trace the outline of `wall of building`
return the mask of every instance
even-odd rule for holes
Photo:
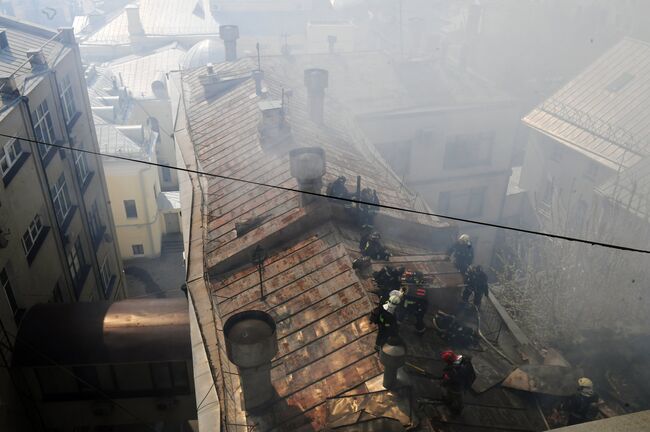
[[[512,102],[471,107],[425,110],[415,113],[390,113],[373,118],[361,117],[360,123],[369,138],[377,147],[395,171],[411,189],[418,193],[435,211],[452,216],[496,223],[501,216],[509,177],[518,115],[516,107]],[[461,223],[459,228],[472,236],[476,249],[476,262],[487,265],[491,262],[496,232],[492,229]],[[479,145],[479,151],[472,146]]]
[[[161,250],[161,241],[165,225],[162,215],[158,210],[157,200],[160,189],[157,168],[132,162],[118,161],[106,161],[105,165],[108,181],[108,189],[120,247],[120,253],[123,259],[159,257]],[[127,217],[124,200],[134,200],[137,217]],[[138,250],[137,244],[142,246],[142,255]]]

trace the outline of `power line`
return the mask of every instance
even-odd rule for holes
[[[110,155],[90,150],[43,142],[26,138],[0,133],[0,136],[12,139],[16,139],[66,150],[76,151],[102,157],[111,158],[158,167],[171,169],[198,175],[211,177],[291,192],[298,193],[356,204],[360,204],[419,215],[435,217],[460,222],[523,233],[533,235],[614,249],[624,251],[650,254],[650,250],[637,248],[568,236],[532,230],[470,219],[423,211],[384,204],[373,203],[350,198],[339,197],[277,185],[270,184],[228,176],[179,167],[143,160],[139,160],[117,155]]]

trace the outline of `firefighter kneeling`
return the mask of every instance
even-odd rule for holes
[[[456,355],[452,350],[448,350],[441,353],[441,358],[446,364],[443,371],[442,381],[442,385],[446,392],[445,397],[445,401],[453,414],[460,414],[464,408],[463,393],[471,387],[476,377],[476,375],[470,358],[460,355]]]

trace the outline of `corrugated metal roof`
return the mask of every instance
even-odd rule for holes
[[[67,48],[61,43],[55,39],[57,32],[37,25],[19,21],[10,17],[0,16],[0,27],[6,31],[9,47],[0,51],[0,76],[9,76],[13,74],[19,86],[23,84],[25,77],[32,74],[31,68],[28,61],[27,52],[34,50],[42,49],[45,56],[49,64],[56,64],[62,57]]]
[[[112,61],[103,65],[103,67],[110,70],[115,76],[119,76],[123,85],[129,89],[134,97],[147,97],[154,96],[150,86],[154,80],[156,80],[161,73],[166,73],[172,70],[178,70],[185,54],[185,50],[175,43],[159,49],[148,55],[140,56],[132,56]]]
[[[533,128],[613,169],[632,166],[650,153],[650,44],[627,37],[609,50],[583,72],[526,116],[523,121]]]
[[[168,0],[139,0],[139,7],[140,18],[145,36],[178,36],[201,35],[215,35],[219,33],[219,23],[211,16],[210,2],[206,0],[192,0],[188,1]],[[130,44],[126,11],[123,11],[85,40],[83,44],[96,45]]]

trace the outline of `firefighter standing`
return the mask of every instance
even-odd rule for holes
[[[596,404],[599,400],[599,396],[594,391],[592,382],[589,378],[583,377],[578,380],[578,391],[568,401],[565,406],[568,412],[568,425],[574,425],[590,421],[595,419],[597,412]]]
[[[447,251],[447,255],[452,258],[456,267],[461,274],[465,275],[468,268],[472,263],[474,258],[474,253],[470,238],[468,234],[461,234],[458,239]]]
[[[376,231],[370,234],[361,252],[365,256],[367,256],[375,260],[389,260],[391,254],[388,251],[380,242],[381,235]]]
[[[481,302],[484,295],[488,297],[488,287],[487,276],[480,265],[472,265],[467,269],[465,281],[467,282],[462,294],[463,302],[468,303],[471,295],[474,294],[473,302],[477,309],[480,309]]]
[[[402,300],[402,296],[399,291],[395,291],[396,294],[392,294],[387,302],[378,306],[371,314],[370,321],[378,325],[378,331],[375,346],[375,350],[380,350],[389,337],[398,336],[398,325],[395,313],[398,306]]]
[[[352,195],[347,189],[345,185],[346,181],[346,177],[340,175],[338,178],[328,185],[326,192],[327,195],[331,197],[344,198],[348,199],[352,197]]]
[[[446,392],[445,396],[445,400],[453,414],[460,414],[464,408],[463,393],[470,388],[476,378],[476,375],[470,358],[455,354],[452,350],[448,350],[441,353],[441,357],[445,365],[442,378],[442,385]]]

